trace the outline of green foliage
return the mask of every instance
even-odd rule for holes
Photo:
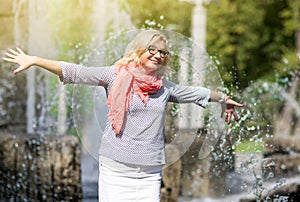
[[[185,35],[190,36],[191,32],[190,30],[191,24],[191,11],[193,6],[189,3],[183,1],[173,0],[150,0],[152,1],[144,0],[119,0],[123,7],[130,15],[132,21],[136,26],[138,28],[163,28],[176,31]]]
[[[281,60],[281,56],[286,50],[294,47],[294,35],[283,34],[284,32],[288,33],[285,29],[289,28],[289,33],[295,31],[295,27],[288,26],[287,20],[291,21],[291,16],[287,17],[287,13],[291,12],[291,8],[287,0],[278,1],[274,0],[256,1],[228,0],[213,1],[207,5],[208,20],[207,35],[207,45],[209,53],[216,56],[222,63],[218,66],[224,80],[227,85],[232,84],[236,85],[242,88],[248,87],[249,82],[261,78],[269,80],[274,79],[274,64]]]
[[[248,88],[245,89],[243,95],[245,102],[246,107],[250,112],[251,116],[247,123],[250,126],[259,126],[263,129],[273,125],[274,117],[278,114],[284,103],[284,99],[281,92],[285,91],[284,87],[277,83],[270,82],[266,82],[258,80],[254,83],[250,84]],[[268,128],[271,129],[273,128]]]
[[[293,35],[295,31],[296,30],[300,31],[300,1],[292,0],[287,0],[289,7],[285,9],[282,10],[281,15],[282,18],[285,19],[284,24],[283,23],[284,27],[283,34],[288,35]]]
[[[53,32],[53,36],[58,46],[60,51],[58,59],[65,60],[70,60],[73,62],[78,63],[82,62],[82,56],[86,52],[87,48],[91,41],[91,35],[93,28],[93,6],[95,5],[88,0],[61,0],[59,1],[52,1],[49,4],[49,11],[51,15],[50,22],[53,26],[54,30]]]
[[[48,6],[50,15],[49,21],[53,28],[53,36],[59,51],[57,60],[69,61],[76,63],[83,63],[91,42],[91,36],[93,29],[93,1],[87,0],[61,0],[57,1],[51,1]],[[67,107],[67,129],[67,133],[76,134],[72,117],[72,98],[75,98],[73,94],[73,86],[66,86],[66,98],[65,102]],[[56,103],[58,103],[58,85],[61,85],[55,76],[55,79],[51,78],[50,80],[52,88],[51,91],[50,102]],[[77,98],[76,104],[88,105],[91,109],[92,106],[91,101],[89,102],[81,98],[86,98],[88,93],[84,88],[77,88],[81,92],[76,94],[76,96],[80,93],[80,98]],[[56,119],[58,114],[58,105],[56,104],[51,106],[50,115]]]
[[[300,5],[299,1],[289,0],[273,0],[253,1],[231,0],[213,0],[206,4],[207,12],[207,52],[214,57],[217,62],[218,67],[226,86],[231,89],[235,88],[244,89],[253,81],[259,79],[263,79],[269,81],[274,81],[275,77],[274,66],[279,67],[278,63],[280,63],[284,54],[289,50],[295,49],[295,31],[299,29],[300,25],[299,9]],[[191,21],[193,5],[185,1],[164,0],[164,1],[154,0],[150,2],[145,0],[117,0],[122,8],[128,12],[131,17],[132,22],[139,28],[160,28],[171,29],[186,35],[190,37],[191,31]]]
[[[280,77],[289,77],[289,78],[293,76],[293,72],[294,73],[298,72],[299,75],[300,67],[300,60],[295,51],[291,50],[292,51],[287,51],[282,55],[282,59],[276,63],[275,62],[275,67],[277,71],[278,75],[280,75]]]
[[[235,151],[239,153],[258,153],[262,152],[263,148],[263,142],[261,141],[257,142],[253,141],[244,141],[238,144],[236,144]]]

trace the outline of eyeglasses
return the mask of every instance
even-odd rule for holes
[[[150,54],[155,55],[158,51],[160,53],[160,57],[162,58],[166,58],[169,54],[170,53],[166,50],[160,50],[152,46],[149,46],[148,49],[147,49]]]

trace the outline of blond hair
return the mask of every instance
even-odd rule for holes
[[[138,34],[135,37],[128,45],[125,50],[124,56],[118,61],[118,62],[127,64],[131,62],[132,62],[138,65],[141,65],[140,57],[148,48],[151,43],[157,41],[164,41],[167,47],[167,40],[165,36],[160,32],[157,30],[145,30],[143,31],[142,31]],[[157,72],[156,72],[158,76],[163,76],[168,72],[167,65],[169,62],[170,58],[170,54],[165,58],[164,62]]]

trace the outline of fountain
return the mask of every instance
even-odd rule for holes
[[[0,99],[0,141],[0,199],[31,201],[29,199],[48,200],[97,200],[98,151],[106,117],[105,94],[102,88],[82,86],[78,85],[60,91],[60,84],[46,73],[35,69],[15,77],[11,75],[8,65],[1,62]],[[220,109],[218,105],[212,105],[204,111],[203,120],[205,127],[199,123],[199,120],[190,127],[189,122],[196,117],[188,111],[194,112],[192,105],[169,104],[167,112],[166,127],[166,146],[168,162],[163,171],[162,201],[229,201],[254,201],[272,197],[282,201],[295,198],[299,192],[297,178],[300,169],[289,162],[298,162],[299,146],[295,139],[285,142],[272,139],[272,123],[262,123],[270,117],[270,109],[279,108],[286,97],[292,105],[295,112],[299,113],[299,106],[286,90],[279,88],[278,84],[255,83],[240,96],[245,98],[246,108],[240,110],[241,120],[227,127],[219,117]],[[1,50],[13,45],[23,45],[29,53],[51,58],[57,58],[58,54],[51,35],[52,31],[51,26],[47,26],[47,15],[43,15],[43,6],[53,6],[50,0],[43,3],[37,1],[11,0],[7,5],[15,9],[6,14],[15,28],[10,28],[6,33],[14,33],[12,38],[8,35]],[[173,57],[172,66],[176,67],[167,78],[182,84],[193,84],[192,77],[200,78],[208,88],[226,91],[211,57],[209,56],[190,39],[172,31],[162,30],[170,40],[170,48]],[[89,54],[81,55],[81,63],[94,66],[113,64],[123,52],[126,45],[139,30],[108,35],[102,26],[97,26],[92,43],[88,48]],[[237,148],[247,136],[251,136],[250,140],[255,146],[267,144],[264,148],[245,153],[239,152]],[[99,0],[95,2],[93,16],[98,22],[102,21],[99,10],[105,12],[115,4]],[[122,17],[121,13],[115,24],[126,24],[128,30],[132,25]],[[279,148],[288,162],[282,162],[270,154],[278,154]],[[260,109],[260,102],[269,102],[274,104]],[[57,107],[62,115],[48,114]],[[72,117],[65,117],[71,107]],[[67,131],[76,131],[74,135],[66,135]],[[35,86],[37,82],[43,84],[43,88]],[[77,44],[75,49],[86,48]],[[58,127],[72,124],[70,128]],[[28,97],[27,101],[18,97]],[[27,106],[27,116],[23,115]],[[109,19],[103,24],[109,25]],[[199,64],[205,64],[204,70]],[[62,103],[57,105],[58,99]]]

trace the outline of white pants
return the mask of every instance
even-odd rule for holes
[[[140,166],[120,163],[104,157],[100,157],[99,162],[99,178],[98,187],[99,201],[102,202],[160,202],[161,172],[162,166]]]

